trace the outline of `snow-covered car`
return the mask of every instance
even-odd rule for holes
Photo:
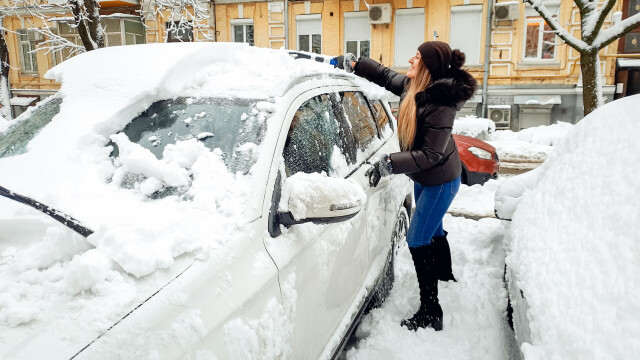
[[[637,295],[638,284],[640,244],[638,240],[640,211],[640,189],[634,181],[640,177],[639,168],[629,165],[637,163],[640,146],[637,137],[640,127],[636,114],[640,96],[630,96],[602,106],[576,124],[540,167],[525,174],[510,178],[501,183],[495,194],[495,206],[498,217],[511,220],[506,237],[507,244],[506,277],[510,301],[513,309],[513,325],[523,359],[636,359],[640,353],[640,318],[638,314],[640,299]]]
[[[29,111],[0,136],[0,185],[66,213],[93,232],[86,238],[22,204],[0,198],[0,358],[41,359],[190,358],[215,359],[314,359],[336,357],[370,299],[380,299],[393,279],[394,245],[405,236],[412,199],[410,183],[403,175],[383,179],[377,187],[370,186],[366,172],[379,157],[399,149],[385,89],[327,65],[307,60],[294,60],[287,52],[227,43],[176,43],[105,48],[69,59],[47,73],[47,77],[62,82],[60,92]]]

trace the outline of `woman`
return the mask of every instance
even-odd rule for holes
[[[461,164],[456,145],[452,136],[452,128],[456,113],[475,92],[476,82],[470,74],[461,68],[465,59],[464,53],[450,48],[447,43],[436,41],[428,41],[419,46],[415,56],[408,60],[411,66],[406,76],[398,73],[368,58],[345,62],[338,58],[338,64],[379,85],[401,97],[398,118],[398,136],[402,151],[384,156],[369,171],[370,182],[373,186],[377,185],[381,177],[393,174],[405,174],[414,180],[414,192],[416,207],[408,232],[407,240],[417,274],[420,292],[420,308],[411,318],[403,320],[400,324],[413,331],[419,328],[431,327],[438,331],[443,327],[443,313],[438,301],[437,280],[455,280],[451,272],[451,261],[449,248],[442,222],[444,216],[460,186]]]

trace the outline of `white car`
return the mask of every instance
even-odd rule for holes
[[[509,297],[513,310],[513,326],[523,359],[636,359],[640,353],[640,343],[638,339],[640,299],[637,295],[638,284],[640,244],[638,240],[640,211],[640,190],[635,181],[640,175],[640,171],[635,167],[640,149],[637,134],[640,129],[636,114],[640,96],[635,95],[608,103],[589,114],[571,129],[541,166],[527,173],[506,179],[498,188],[495,195],[496,216],[511,220],[505,238],[507,245],[506,278]]]
[[[59,93],[26,113],[0,136],[0,186],[34,199],[76,219],[92,233],[86,238],[28,207],[0,196],[0,357],[10,359],[184,359],[312,359],[337,357],[367,303],[387,290],[393,278],[393,246],[404,238],[409,220],[412,187],[405,176],[391,176],[372,188],[366,174],[371,162],[399,148],[385,90],[328,65],[291,57],[285,52],[236,44],[180,43],[107,48],[82,54],[52,69],[47,76],[63,83]]]

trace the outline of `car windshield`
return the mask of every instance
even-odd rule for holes
[[[26,117],[18,122],[0,135],[0,158],[18,155],[25,153],[30,140],[36,136],[44,126],[51,122],[52,118],[60,111],[61,98],[54,98],[52,99],[43,101],[40,106],[35,107]]]
[[[169,144],[174,144],[179,141],[196,138],[211,150],[219,148],[222,152],[225,163],[230,171],[247,173],[255,161],[254,146],[260,143],[266,129],[265,122],[266,114],[259,111],[256,107],[257,100],[220,98],[202,98],[198,99],[183,97],[175,99],[158,101],[129,123],[123,131],[131,141],[140,145],[152,152],[158,159],[162,159],[164,149]],[[118,157],[118,147],[114,145],[113,157]]]

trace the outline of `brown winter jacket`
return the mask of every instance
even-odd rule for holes
[[[417,125],[414,143],[411,150],[394,153],[390,155],[393,172],[397,174],[404,173],[416,182],[424,186],[439,185],[450,181],[460,176],[462,169],[457,148],[452,136],[452,129],[456,113],[468,99],[473,96],[476,86],[476,81],[469,73],[461,69],[450,69],[444,78],[439,79],[430,85],[423,91],[416,94],[416,117]],[[355,67],[355,74],[360,76],[385,88],[403,99],[410,79],[368,58],[360,58]]]

